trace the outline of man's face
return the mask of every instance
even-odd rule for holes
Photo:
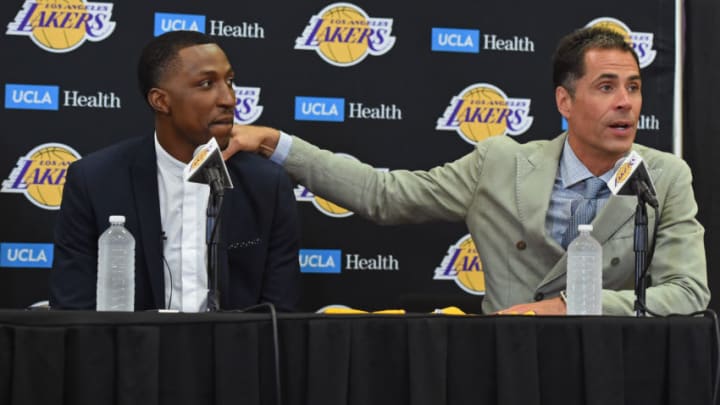
[[[629,151],[636,136],[637,126],[642,103],[640,71],[637,64],[631,53],[613,49],[590,49],[584,55],[585,74],[575,81],[575,96],[570,96],[566,89],[559,87],[556,91],[556,98],[559,110],[568,121],[568,142],[577,156],[587,165],[589,161],[613,163]]]
[[[189,145],[194,148],[209,141],[213,136],[223,150],[227,146],[234,120],[235,95],[232,85],[234,73],[224,52],[216,44],[204,44],[187,47],[179,51],[175,65],[166,72],[159,85],[167,94],[168,115],[174,135],[174,141]]]

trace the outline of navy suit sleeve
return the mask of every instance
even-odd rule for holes
[[[61,206],[56,222],[54,238],[55,247],[53,268],[50,277],[50,304],[53,309],[95,309],[95,298],[97,274],[97,246],[98,232],[94,222],[94,214],[91,206],[82,165],[73,164],[68,168]]]
[[[294,196],[292,185],[287,175],[281,171],[278,180],[272,227],[266,266],[263,279],[263,285],[261,296],[261,302],[273,302],[277,309],[281,311],[292,311],[296,309],[300,294],[299,243],[299,227],[296,202]]]

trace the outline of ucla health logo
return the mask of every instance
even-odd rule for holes
[[[48,268],[52,267],[53,257],[53,244],[31,243],[0,243],[0,267],[19,268]]]
[[[480,30],[448,28],[432,28],[432,36],[431,51],[453,52],[474,53],[479,53],[480,49]]]
[[[246,125],[254,122],[259,118],[263,111],[263,106],[259,106],[260,93],[261,89],[258,87],[242,87],[233,85],[236,98],[236,104],[234,114],[234,122],[240,124]]]
[[[196,14],[170,13],[156,12],[154,16],[154,36],[158,36],[171,31],[186,30],[206,33],[206,16]],[[222,37],[247,38],[264,38],[264,29],[258,22],[249,23],[244,21],[238,24],[233,24],[227,23],[223,20],[217,20],[211,19],[209,22],[209,28],[208,35]]]
[[[53,110],[58,111],[60,104],[60,86],[50,85],[10,84],[5,84],[5,109]],[[98,91],[87,94],[83,94],[76,90],[65,90],[62,105],[64,107],[113,109],[121,109],[121,100],[114,92]]]
[[[59,86],[51,85],[6,84],[5,89],[5,109],[51,110],[59,110]]]
[[[624,23],[617,19],[609,17],[600,17],[589,22],[585,27],[595,27],[609,29],[623,35],[633,48],[638,56],[640,68],[644,68],[650,65],[654,61],[657,52],[653,49],[654,33],[634,32]]]
[[[19,158],[15,167],[11,172],[8,178],[3,181],[0,193],[22,193],[31,202],[42,209],[55,210],[59,209],[68,166],[73,162],[81,158],[80,154],[70,147],[59,143],[47,143],[38,146],[30,151],[27,155]]]
[[[359,7],[350,3],[334,3],[324,8],[317,14],[312,16],[301,36],[296,39],[295,49],[304,50],[314,50],[325,61],[335,66],[343,67],[355,65],[365,59],[368,54],[378,56],[387,53],[394,45],[396,38],[391,35],[392,31],[393,19],[389,18],[371,18]]]
[[[345,100],[342,98],[305,97],[298,95],[295,99],[295,121],[319,121],[340,122],[344,122]]]
[[[435,269],[433,280],[454,280],[459,287],[466,292],[475,295],[485,295],[485,287],[484,274],[482,270],[482,264],[475,245],[470,235],[468,234],[459,239],[456,243],[450,246],[447,253],[439,267]]]
[[[49,52],[60,53],[70,52],[78,48],[87,40],[94,42],[102,41],[111,35],[114,30],[116,23],[111,20],[113,7],[113,3],[97,2],[87,2],[80,0],[46,1],[38,0],[26,0],[12,23],[8,23],[6,35],[15,35],[28,36],[36,45]]]
[[[155,14],[154,29],[154,36],[159,36],[167,32],[180,30],[195,31],[205,33],[206,23],[205,25],[206,18],[204,15],[169,13],[163,13],[157,12]]]
[[[313,273],[338,274],[342,272],[341,254],[342,254],[341,250],[333,249],[300,249],[299,258],[301,273]]]
[[[299,184],[294,190],[296,200],[302,202],[310,202],[322,213],[328,216],[336,218],[344,218],[353,215],[353,212],[334,203],[315,195],[308,189],[304,186]],[[339,156],[348,159],[358,161],[358,159],[351,155],[342,153],[335,153]],[[374,168],[377,170],[387,172],[389,168]]]
[[[442,117],[438,119],[436,129],[441,130],[454,130],[467,142],[473,144],[490,137],[507,134],[515,136],[526,132],[532,124],[533,118],[530,114],[531,99],[515,98],[508,98],[503,91],[493,85],[484,83],[478,83],[465,88],[458,95],[453,97]]]

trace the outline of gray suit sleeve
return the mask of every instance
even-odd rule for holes
[[[415,223],[439,220],[448,221],[459,221],[464,220],[477,186],[481,162],[481,155],[477,150],[453,162],[425,171],[393,170],[389,172],[379,171],[369,165],[348,159],[318,148],[299,138],[293,136],[293,144],[284,166],[292,177],[318,195],[373,221],[384,224]]]

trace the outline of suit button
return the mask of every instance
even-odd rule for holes
[[[534,299],[536,301],[542,301],[544,298],[544,294],[541,292],[539,292],[535,294]]]
[[[526,249],[527,245],[526,242],[521,240],[516,243],[516,247],[518,250],[522,250]]]
[[[620,259],[616,257],[611,259],[611,265],[613,266],[617,266],[619,264],[620,260]]]

